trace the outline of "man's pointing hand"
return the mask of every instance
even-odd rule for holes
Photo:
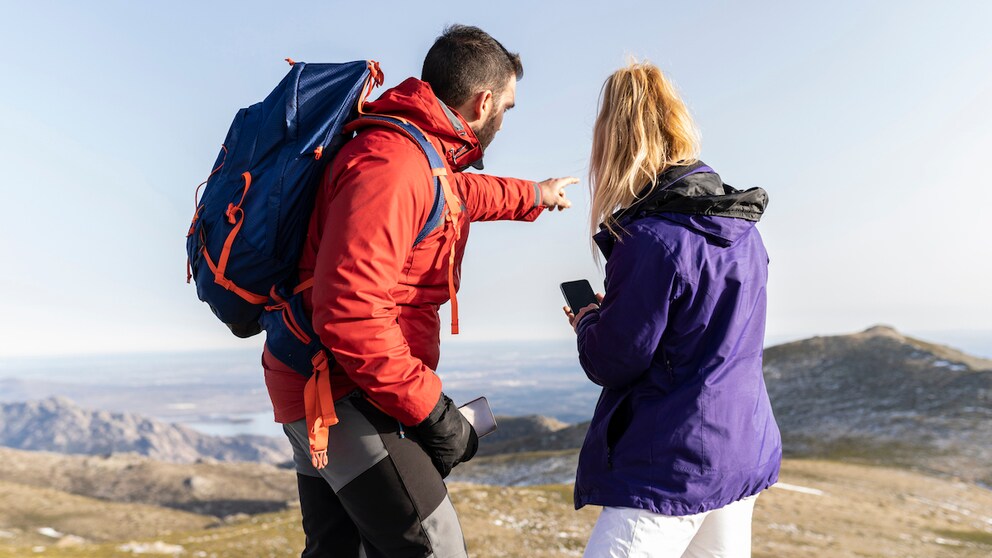
[[[548,179],[538,184],[541,194],[541,204],[550,210],[558,209],[560,211],[571,206],[571,202],[566,196],[565,191],[565,187],[569,185],[579,183],[578,179],[574,177],[565,177]]]

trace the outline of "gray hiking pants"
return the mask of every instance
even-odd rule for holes
[[[443,480],[410,431],[401,435],[398,421],[380,411],[358,394],[336,401],[335,406],[340,422],[329,428],[328,465],[320,471],[314,468],[311,461],[305,420],[283,425],[293,447],[307,544],[302,556],[306,558],[329,556],[383,558],[468,558],[460,524]]]

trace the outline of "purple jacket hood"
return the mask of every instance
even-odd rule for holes
[[[671,167],[660,175],[655,184],[646,187],[635,204],[614,214],[614,219],[622,225],[647,215],[656,215],[700,234],[711,241],[723,246],[729,246],[749,232],[761,218],[768,203],[767,192],[757,187],[741,191],[725,183],[713,169],[700,160],[690,165]],[[602,231],[593,237],[606,257],[610,255],[615,240],[603,227]]]

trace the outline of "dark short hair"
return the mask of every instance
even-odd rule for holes
[[[423,66],[421,79],[430,84],[434,92],[442,101],[451,106],[458,106],[469,100],[476,92],[491,89],[498,98],[511,75],[520,80],[524,74],[519,54],[510,52],[491,36],[477,27],[456,24],[445,28],[426,55]]]

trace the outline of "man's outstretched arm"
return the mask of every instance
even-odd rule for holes
[[[457,194],[461,198],[472,221],[518,220],[533,221],[545,209],[564,209],[570,207],[571,203],[565,195],[565,188],[569,185],[577,183],[579,179],[572,177],[549,179],[539,183],[518,179],[471,173],[454,173],[453,178],[454,187]]]

